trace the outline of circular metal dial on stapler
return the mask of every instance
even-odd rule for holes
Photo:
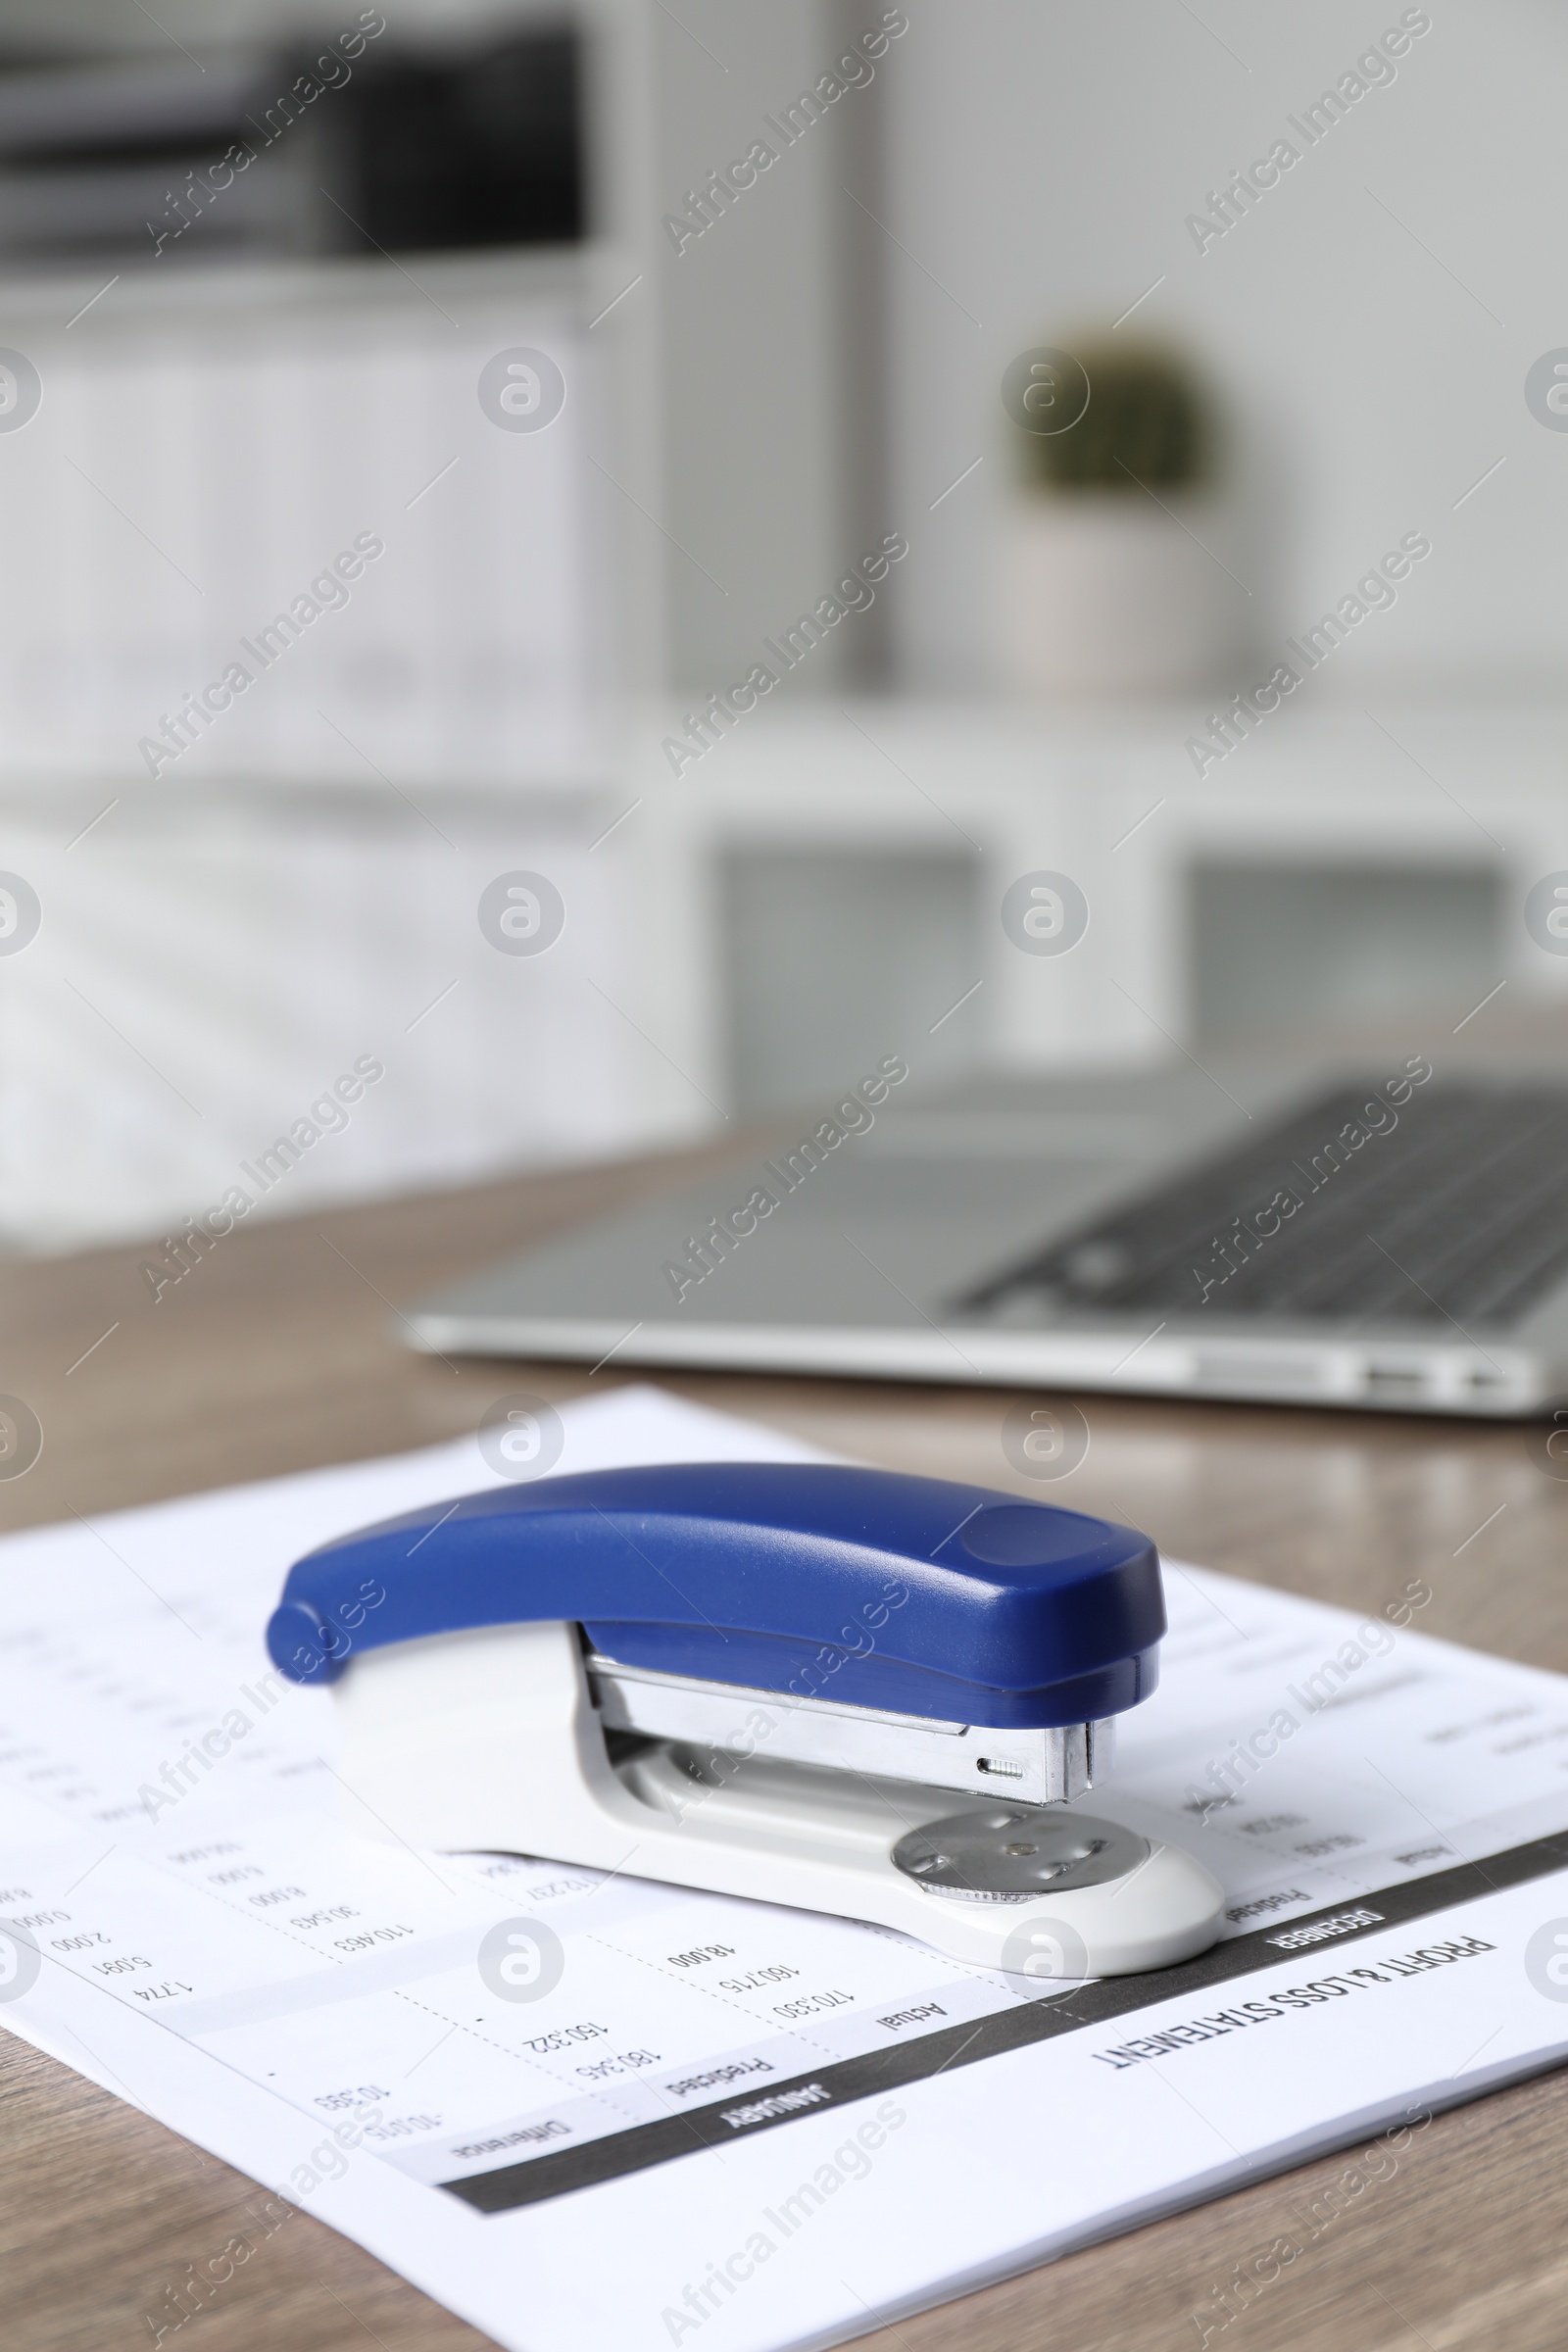
[[[1127,1876],[1150,1857],[1149,1840],[1112,1822],[1054,1808],[1029,1812],[1021,1809],[958,1813],[907,1833],[893,1848],[894,1865],[928,1891],[957,1898],[1009,1902],[1100,1885]]]

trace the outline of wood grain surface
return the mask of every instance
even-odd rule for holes
[[[27,1476],[0,1485],[0,1527],[18,1527],[433,1442],[473,1430],[493,1398],[521,1385],[559,1400],[620,1382],[616,1371],[423,1357],[406,1348],[396,1309],[430,1286],[689,1172],[694,1158],[538,1176],[457,1194],[281,1220],[231,1236],[155,1307],[131,1249],[0,1267],[5,1391],[27,1399],[45,1427],[44,1454]],[[1556,2074],[1439,2117],[1267,2286],[1219,2304],[1213,2295],[1278,2237],[1304,2238],[1302,2216],[1353,2163],[1354,2151],[1291,2172],[877,2332],[878,2352],[1163,2352],[1209,2343],[1229,2352],[1558,2352],[1568,2339],[1568,2094]],[[1060,1498],[1143,1526],[1168,1552],[1364,1611],[1422,1575],[1434,1590],[1422,1630],[1568,1671],[1568,1486],[1546,1474],[1522,1428],[1088,1397],[1092,1449]],[[303,2213],[270,2226],[258,2185],[15,2039],[0,2034],[0,2346],[12,2352],[94,2352],[152,2341],[169,2290],[241,2232],[255,2251],[197,2318],[163,2342],[212,2352],[455,2352],[485,2340],[361,2250]],[[670,1390],[890,1466],[1033,1491],[1009,1469],[999,1439],[1010,1392],[669,1375]]]

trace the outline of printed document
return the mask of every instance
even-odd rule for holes
[[[1568,2055],[1568,1680],[1426,1637],[1419,1577],[1351,1614],[1169,1561],[1160,1690],[1119,1723],[1118,1766],[1092,1810],[1198,1852],[1227,1887],[1228,1931],[1212,1951],[1167,1972],[1079,1985],[1012,1981],[879,1928],[575,1867],[568,1857],[420,1853],[388,1839],[336,1771],[332,1700],[270,1670],[262,1633],[294,1557],[360,1525],[497,1483],[473,1440],[9,1537],[0,1546],[0,1768],[6,1791],[0,1920],[16,1924],[21,1961],[0,1990],[0,2023],[254,2178],[258,2236],[298,2208],[342,2230],[513,2352],[772,2352],[830,2343],[1339,2145],[1420,2131],[1435,2112]],[[639,1387],[565,1407],[562,1474],[635,1461],[822,1458],[787,1438]],[[478,1947],[504,1922],[548,1923],[564,1954],[558,1981],[526,2001],[490,1988]],[[211,2248],[148,2315],[152,2341],[169,2345],[247,2256],[245,2237]]]

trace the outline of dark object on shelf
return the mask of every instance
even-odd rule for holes
[[[570,26],[557,25],[476,42],[394,46],[395,34],[368,36],[346,58],[327,42],[210,58],[204,69],[182,59],[79,58],[0,66],[0,268],[73,270],[207,259],[280,261],[325,256],[450,252],[576,242],[587,233],[581,43]]]

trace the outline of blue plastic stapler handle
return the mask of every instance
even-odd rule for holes
[[[275,1665],[297,1682],[331,1681],[359,1651],[462,1630],[562,1619],[581,1624],[595,1648],[628,1666],[958,1723],[1041,1728],[1102,1718],[1125,1710],[1152,1690],[1165,1617],[1157,1551],[1141,1533],[984,1488],[852,1467],[699,1462],[599,1471],[483,1493],[384,1522],[312,1551],[292,1568],[267,1637]]]

